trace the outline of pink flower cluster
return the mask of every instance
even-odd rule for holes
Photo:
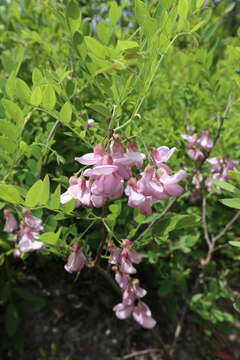
[[[132,317],[142,326],[149,329],[154,327],[156,325],[156,321],[152,317],[149,307],[142,301],[140,299],[146,295],[147,291],[140,287],[140,283],[138,279],[134,279],[130,276],[137,272],[133,264],[139,264],[142,256],[132,249],[132,242],[126,238],[122,242],[122,249],[116,247],[113,243],[109,243],[108,245],[110,252],[110,258],[109,260],[110,264],[114,265],[112,269],[115,273],[115,279],[123,293],[122,298],[122,302],[116,305],[113,309],[117,317],[122,320]]]
[[[128,203],[129,207],[138,208],[143,215],[150,215],[152,211],[150,206],[154,203],[167,198],[178,196],[185,190],[177,183],[186,178],[186,173],[183,169],[173,175],[171,174],[171,170],[165,163],[171,156],[176,148],[169,149],[168,147],[163,146],[152,150],[151,156],[155,166],[147,166],[137,179],[133,178],[129,180],[125,192],[129,198]]]
[[[30,210],[24,208],[23,213],[23,217],[24,215],[23,221],[20,222],[19,226],[19,230],[16,232],[15,237],[16,244],[18,245],[14,252],[14,256],[18,257],[23,253],[29,252],[33,251],[38,250],[43,247],[43,243],[37,240],[42,229],[43,231],[42,220],[33,216],[32,215]],[[7,232],[12,233],[18,229],[18,224],[16,219],[9,209],[4,209],[3,214],[4,214],[5,222],[4,231]]]
[[[64,267],[66,271],[67,271],[70,273],[76,272],[80,272],[85,265],[86,261],[86,258],[82,252],[79,244],[75,244],[73,247],[72,251],[69,256],[67,262]]]
[[[213,145],[213,141],[210,137],[210,135],[209,131],[203,131],[199,134],[196,134],[196,133],[192,135],[182,134],[181,137],[188,142],[187,148],[188,148],[187,154],[195,161],[202,161],[205,159],[204,150],[208,151],[212,149]]]
[[[239,164],[239,162],[233,160],[229,157],[223,159],[219,157],[215,157],[207,159],[206,156],[203,152],[205,150],[209,152],[213,147],[213,142],[210,136],[209,131],[203,131],[199,134],[188,135],[184,134],[180,136],[184,139],[188,141],[187,149],[188,148],[187,154],[194,160],[197,161],[202,161],[206,160],[210,164],[212,165],[212,169],[210,170],[210,174],[205,181],[203,175],[199,171],[193,176],[192,181],[194,188],[191,192],[190,197],[190,202],[194,203],[201,199],[201,188],[203,184],[210,193],[212,186],[212,180],[217,179],[221,181],[225,181],[229,179],[228,172],[231,171],[236,170],[235,166]]]
[[[125,181],[129,180],[125,193],[129,197],[128,206],[135,208],[139,208],[142,214],[147,215],[151,215],[151,205],[160,200],[173,196],[179,196],[184,190],[177,183],[186,177],[186,172],[182,170],[172,176],[171,170],[165,163],[174,152],[175,148],[170,149],[164,146],[152,150],[151,156],[154,166],[148,167],[136,178],[130,178],[132,175],[131,168],[135,167],[140,169],[146,156],[136,150],[136,143],[133,141],[128,143],[126,153],[119,139],[115,136],[108,152],[100,145],[95,146],[93,152],[74,159],[84,165],[90,165],[93,167],[85,170],[80,178],[72,177],[69,180],[69,188],[61,196],[61,203],[65,203],[72,199],[76,199],[76,208],[82,205],[90,207],[93,206],[99,208],[103,206],[107,200],[114,200],[120,198],[123,194]]]

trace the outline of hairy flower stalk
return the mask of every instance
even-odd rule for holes
[[[113,243],[109,243],[108,246],[110,253],[109,263],[115,265],[111,268],[115,273],[115,279],[122,291],[122,302],[116,305],[113,310],[118,318],[122,320],[132,317],[143,327],[148,329],[152,328],[156,325],[156,321],[152,317],[151,311],[145,303],[141,299],[147,294],[146,290],[140,287],[140,283],[138,279],[135,279],[130,276],[138,272],[132,264],[139,264],[141,261],[141,255],[132,249],[132,242],[127,239],[122,239],[122,249],[116,247]]]

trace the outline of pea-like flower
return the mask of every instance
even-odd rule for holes
[[[3,231],[11,233],[16,230],[18,226],[17,221],[15,217],[11,212],[9,209],[5,209],[4,208],[3,213],[5,220],[5,225]]]
[[[70,273],[76,272],[80,272],[85,265],[86,261],[86,257],[85,256],[82,252],[79,244],[75,244],[68,258],[67,263],[64,267],[66,271],[67,271]]]

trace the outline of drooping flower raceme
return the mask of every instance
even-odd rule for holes
[[[113,243],[109,243],[108,245],[110,252],[109,262],[114,265],[112,269],[115,273],[115,279],[122,291],[122,302],[116,305],[113,309],[117,317],[122,320],[132,317],[142,326],[145,328],[152,328],[156,325],[156,321],[152,317],[151,311],[145,303],[139,300],[147,294],[146,290],[140,287],[140,283],[138,279],[131,278],[131,275],[135,274],[136,270],[133,264],[139,264],[142,256],[132,249],[132,242],[125,238],[122,242],[122,249],[116,247]]]

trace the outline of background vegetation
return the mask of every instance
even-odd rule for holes
[[[179,359],[236,358],[240,355],[238,320],[240,283],[239,278],[240,249],[238,212],[234,209],[240,209],[239,172],[232,171],[230,183],[215,184],[210,194],[203,188],[199,201],[193,204],[189,202],[193,177],[199,165],[186,155],[186,144],[180,135],[194,128],[196,133],[209,129],[215,142],[211,155],[239,160],[240,70],[240,58],[239,1],[168,0],[156,1],[99,1],[1,0],[0,8],[0,209],[8,208],[20,216],[23,207],[30,208],[35,216],[43,219],[44,229],[41,239],[46,245],[45,249],[16,259],[12,256],[15,245],[10,235],[3,232],[4,220],[2,215],[0,245],[1,249],[0,286],[1,358],[5,359],[78,359],[80,352],[83,359],[123,357],[130,352],[136,358],[154,356]],[[95,223],[81,240],[81,246],[90,263],[95,257],[102,234],[101,210],[83,208],[74,210],[74,200],[60,206],[60,194],[68,187],[68,178],[81,169],[74,158],[90,152],[95,144],[104,142],[114,131],[124,141],[135,140],[140,151],[149,152],[152,147],[166,146],[178,148],[169,163],[176,170],[184,167],[188,173],[184,193],[172,206],[167,214],[161,215],[169,202],[164,200],[154,205],[154,214],[147,218],[127,206],[127,197],[109,203],[106,219],[110,234],[117,234],[117,238],[131,238],[144,259],[139,268],[141,279],[148,291],[148,303],[158,323],[154,330],[139,330],[139,326],[128,320],[124,323],[114,319],[112,309],[118,298],[103,269],[107,267],[106,256],[102,258],[98,268],[85,268],[77,278],[64,273],[63,267],[71,245],[82,235],[95,217]],[[201,166],[203,176],[208,176],[211,167],[205,160]],[[89,117],[95,120],[93,129],[86,128]],[[89,340],[84,337],[85,331],[95,345],[91,348]],[[213,241],[210,246],[206,239],[208,234]],[[57,336],[54,329],[62,334]]]

